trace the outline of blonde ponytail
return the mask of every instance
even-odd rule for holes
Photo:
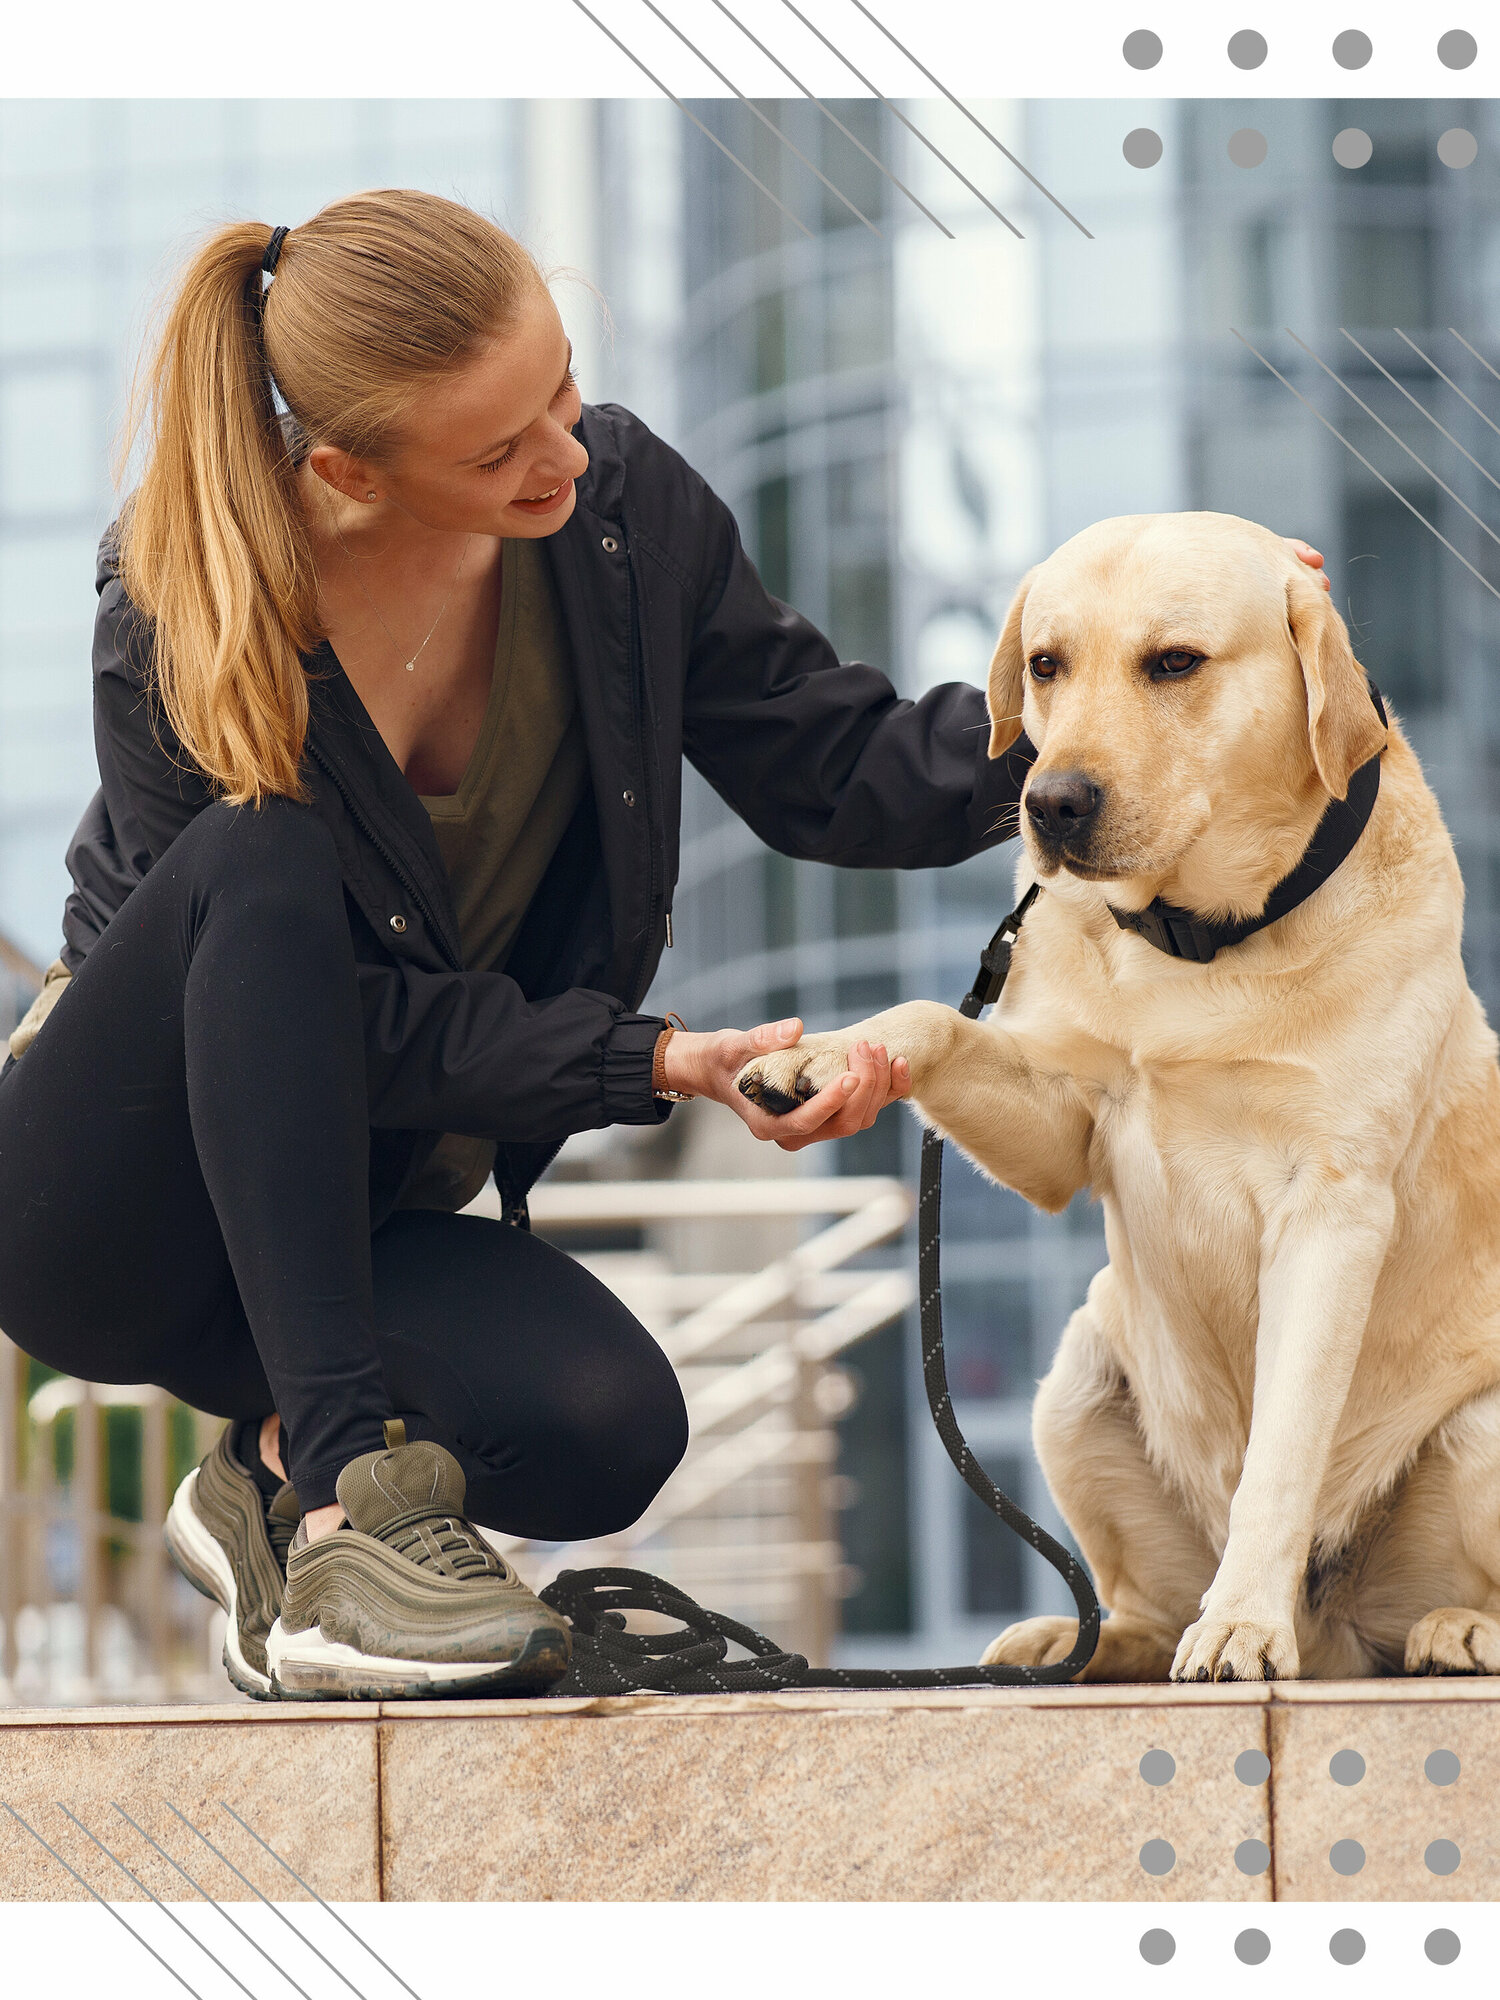
[[[459,204],[417,191],[385,189],[335,202],[287,236],[263,303],[261,265],[272,231],[261,223],[232,224],[217,231],[188,263],[131,399],[118,457],[122,469],[141,437],[148,447],[142,477],[120,513],[120,573],[128,596],[153,622],[152,694],[174,733],[222,798],[257,805],[268,795],[305,796],[299,771],[309,718],[304,657],[319,641],[317,575],[290,452],[274,403],[273,379],[303,439],[374,459],[397,442],[400,415],[417,390],[511,331],[545,278],[527,250],[487,218]]]

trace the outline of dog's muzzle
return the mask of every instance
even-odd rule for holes
[[[1059,858],[1085,856],[1094,835],[1104,800],[1104,790],[1080,771],[1034,773],[1026,787],[1025,804],[1032,826],[1045,847]]]

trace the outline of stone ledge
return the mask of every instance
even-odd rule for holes
[[[1463,1901],[1500,1899],[1500,1829],[1490,1807],[1500,1773],[1500,1678],[1179,1687],[1147,1685],[932,1691],[830,1690],[757,1695],[341,1704],[227,1704],[184,1708],[0,1711],[0,1793],[101,1893],[115,1900],[140,1893],[57,1809],[61,1800],[164,1899],[188,1893],[179,1877],[111,1807],[116,1801],[214,1896],[235,1901],[252,1893],[168,1812],[169,1799],[269,1896],[300,1893],[220,1808],[225,1799],[329,1900],[594,1900]],[[61,1899],[85,1894],[15,1821],[0,1814],[0,1899]],[[1138,1767],[1151,1748],[1176,1761],[1170,1783],[1149,1785]],[[1365,1760],[1358,1784],[1336,1783],[1329,1759],[1352,1748]],[[1269,1760],[1270,1782],[1242,1783],[1234,1762],[1247,1749]],[[1438,1748],[1459,1758],[1456,1782],[1430,1782],[1424,1762]],[[1150,1874],[1140,1858],[1149,1841],[1171,1847],[1168,1872]],[[1259,1873],[1239,1863],[1269,1856]]]

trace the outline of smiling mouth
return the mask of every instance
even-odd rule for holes
[[[560,482],[543,495],[533,496],[521,496],[527,504],[553,497],[561,488],[562,482]]]

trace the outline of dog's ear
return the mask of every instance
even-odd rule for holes
[[[1365,672],[1352,653],[1346,626],[1325,592],[1298,564],[1286,583],[1286,612],[1292,640],[1300,661],[1306,689],[1309,737],[1314,763],[1321,781],[1335,798],[1345,799],[1351,775],[1383,747],[1387,734],[1371,700]]]
[[[1040,565],[1034,565],[1020,580],[1010,606],[989,667],[987,687],[987,707],[992,722],[987,756],[993,760],[1004,754],[1020,735],[1025,666],[1021,643],[1022,616],[1029,589]]]

